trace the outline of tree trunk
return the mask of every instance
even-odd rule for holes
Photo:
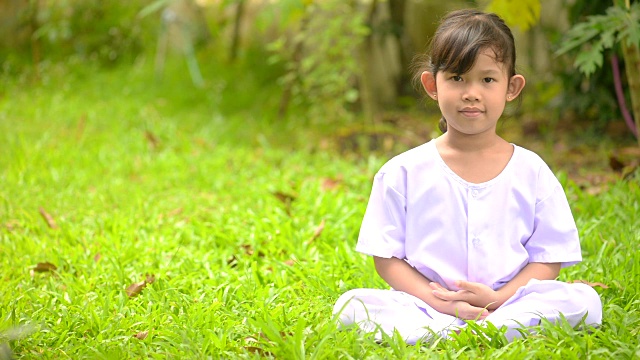
[[[285,83],[279,106],[278,116],[283,119],[287,112],[289,104],[291,100],[294,84],[299,81],[300,68],[304,53],[304,40],[300,39],[296,40],[294,36],[292,40],[295,42],[291,60],[290,60],[293,64],[293,70],[288,71],[295,71],[295,78]],[[299,33],[306,33],[311,14],[308,14],[307,5],[305,5],[304,8]]]
[[[234,62],[237,58],[238,53],[240,44],[240,40],[241,24],[245,8],[245,0],[236,0],[236,9],[234,22],[232,42],[230,52],[230,60]]]
[[[360,100],[364,117],[367,122],[371,123],[375,123],[375,117],[377,109],[373,94],[373,86],[371,80],[373,73],[371,61],[369,58],[372,52],[373,30],[374,17],[377,9],[377,0],[373,0],[368,10],[367,24],[371,30],[364,40],[358,51],[359,61],[362,65],[362,72],[359,74]],[[352,6],[356,6],[354,3]]]
[[[39,28],[38,19],[39,6],[37,1],[34,1],[29,4],[30,7],[29,12],[29,26],[30,40],[32,59],[35,71],[36,81],[40,81],[40,67],[39,65],[42,59],[41,44],[39,38],[36,33]]]

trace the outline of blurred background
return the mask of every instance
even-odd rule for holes
[[[0,5],[0,101],[9,102],[17,89],[47,89],[64,92],[84,91],[82,83],[99,82],[100,97],[141,98],[151,105],[136,113],[144,123],[167,116],[185,116],[203,122],[219,122],[219,140],[248,145],[265,143],[315,151],[333,151],[360,157],[374,151],[392,155],[437,137],[437,107],[412,85],[411,59],[424,51],[440,18],[450,10],[471,7],[494,11],[505,18],[514,31],[518,48],[518,69],[528,80],[522,103],[509,109],[499,129],[508,140],[543,153],[551,164],[561,166],[577,178],[588,176],[580,169],[604,173],[637,164],[638,153],[633,124],[624,113],[632,114],[624,45],[594,43],[595,36],[581,38],[569,30],[616,7],[635,6],[637,2],[573,0],[523,1],[329,0],[1,0]],[[157,134],[146,132],[147,140],[153,142]],[[93,116],[80,109],[78,116]],[[603,32],[593,23],[589,29]],[[4,122],[17,121],[5,116]],[[616,95],[616,85],[623,90]]]

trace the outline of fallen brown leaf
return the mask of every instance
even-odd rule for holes
[[[294,195],[285,193],[283,192],[277,191],[272,193],[279,201],[283,203],[285,207],[285,211],[287,215],[291,216],[291,207],[292,203],[296,198]]]
[[[127,287],[126,290],[127,295],[131,298],[136,296],[140,294],[145,287],[146,287],[147,283],[146,281],[141,281],[143,282],[134,283]]]
[[[261,356],[262,357],[268,357],[273,355],[269,352],[263,349],[258,346],[260,341],[259,339],[268,340],[262,333],[259,333],[257,338],[249,336],[244,339],[247,344],[255,344],[255,345],[245,346],[244,348],[249,352],[255,353]]]
[[[5,227],[6,227],[8,231],[12,231],[20,225],[19,221],[14,219],[10,220],[5,223]]]
[[[42,263],[37,263],[35,267],[32,270],[35,272],[52,272],[58,269],[57,268],[54,264],[53,264],[49,262],[40,262]]]
[[[279,191],[277,191],[272,193],[277,199],[286,205],[287,204],[289,204],[295,200],[296,198],[294,195]]]
[[[325,219],[322,219],[321,222],[316,228],[312,237],[307,243],[308,244],[312,243],[315,240],[321,235],[325,227]]]
[[[325,191],[328,191],[336,189],[339,185],[341,185],[343,181],[342,176],[340,176],[336,178],[324,178],[321,183],[321,189]]]
[[[284,261],[284,264],[290,266],[296,265],[294,264],[296,263],[295,260],[291,259]]]
[[[609,186],[605,184],[606,185],[593,185],[591,186],[586,188],[586,193],[593,196],[596,196],[608,190],[609,188]]]
[[[227,265],[228,265],[232,268],[236,267],[238,264],[238,263],[237,259],[235,255],[231,255],[227,260]]]
[[[245,350],[246,350],[249,352],[254,353],[264,358],[273,356],[273,354],[259,347],[255,346],[245,346]]]
[[[99,262],[101,258],[101,254],[99,252],[97,253],[96,254],[93,259],[95,263],[96,262]]]
[[[151,274],[145,274],[146,278],[145,277],[145,281],[147,284],[151,284],[155,282],[156,280],[155,275]]]
[[[58,227],[55,221],[51,215],[42,207],[40,207],[39,210],[39,212],[43,218],[46,222],[49,227],[53,229],[57,229]]]
[[[147,130],[145,132],[145,137],[148,142],[153,149],[157,149],[159,146],[159,140],[151,131]]]
[[[146,286],[155,282],[156,281],[155,276],[155,275],[147,273],[145,274],[145,278],[146,279],[141,282],[131,284],[130,286],[126,288],[127,295],[131,298],[136,296],[139,295]]]
[[[572,283],[581,283],[586,284],[592,287],[600,287],[604,289],[608,289],[610,287],[605,284],[600,282],[591,282],[584,280],[573,280]]]
[[[139,332],[132,336],[140,340],[144,340],[148,335],[148,331],[143,331]]]
[[[253,255],[254,251],[252,245],[248,244],[242,244],[241,246],[244,250],[245,254],[249,256]]]

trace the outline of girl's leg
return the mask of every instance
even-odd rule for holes
[[[485,320],[492,323],[498,328],[504,325],[508,327],[506,335],[509,340],[521,336],[519,329],[540,324],[542,317],[553,323],[561,319],[561,314],[571,326],[578,326],[584,318],[584,323],[588,325],[600,325],[602,320],[602,306],[600,298],[596,291],[586,284],[572,284],[550,280],[541,281],[532,279],[527,285],[520,288],[510,299],[488,316]]]
[[[409,344],[414,344],[419,340],[425,340],[434,334],[441,335],[446,335],[450,326],[465,326],[463,322],[451,316],[439,313],[417,298],[400,291],[373,289],[355,289],[347,292],[338,299],[333,310],[334,315],[338,315],[338,327],[344,327],[354,324],[361,330],[367,333],[374,332],[376,340],[382,340],[382,332],[391,336],[396,329],[402,337]]]

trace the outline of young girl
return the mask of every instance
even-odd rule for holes
[[[379,340],[382,332],[391,335],[395,329],[410,345],[435,333],[444,336],[466,325],[465,320],[487,321],[498,327],[507,326],[506,335],[510,340],[519,335],[522,327],[538,325],[543,317],[553,323],[563,317],[573,326],[581,324],[596,325],[601,323],[602,306],[598,294],[586,284],[570,284],[555,280],[561,268],[582,261],[577,229],[562,187],[546,164],[535,153],[507,142],[496,134],[496,125],[506,105],[518,97],[525,84],[524,76],[515,73],[516,54],[512,32],[498,16],[474,10],[462,10],[451,13],[443,19],[431,43],[426,71],[419,72],[421,82],[429,97],[438,102],[442,115],[441,124],[442,136],[396,157],[385,164],[375,176],[371,195],[355,250],[372,256],[378,273],[393,290],[365,289],[350,290],[338,299],[334,308],[341,326],[355,324],[364,332],[373,332]]]

